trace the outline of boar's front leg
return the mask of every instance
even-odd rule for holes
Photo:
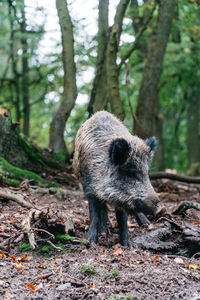
[[[128,218],[126,212],[122,211],[124,210],[118,209],[117,208],[115,209],[117,222],[119,227],[120,241],[121,245],[126,246],[130,246],[128,234],[128,230],[127,221]]]
[[[150,222],[147,218],[142,212],[138,212],[136,215],[136,219],[139,226],[149,225],[150,223]]]
[[[94,196],[90,196],[89,198],[88,196],[89,208],[90,221],[89,232],[89,238],[88,238],[90,242],[92,242],[97,243],[98,239],[98,234],[100,222],[100,201]]]

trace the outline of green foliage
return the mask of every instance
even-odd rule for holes
[[[95,275],[97,271],[96,270],[94,266],[91,266],[83,264],[80,269],[80,271],[83,275],[88,276]]]

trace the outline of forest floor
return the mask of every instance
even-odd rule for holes
[[[200,253],[196,253],[193,257],[178,256],[176,252],[162,252],[154,251],[123,247],[118,243],[118,230],[113,212],[109,213],[110,226],[108,235],[100,237],[98,245],[90,245],[84,242],[68,241],[62,246],[64,250],[60,252],[49,245],[29,252],[24,240],[17,244],[11,243],[7,251],[0,251],[0,300],[18,300],[33,299],[37,300],[72,299],[94,299],[99,300],[106,299],[119,300],[142,299],[153,300],[178,299],[195,300],[200,299]],[[34,205],[53,207],[71,216],[75,227],[74,234],[77,240],[87,239],[88,233],[88,205],[81,190],[73,188],[65,188],[65,193],[51,194],[46,190],[30,188],[16,192],[23,195]],[[169,206],[184,200],[199,200],[199,186],[175,182],[168,180],[156,180],[154,184],[163,202]],[[0,250],[5,235],[13,235],[19,230],[22,221],[29,211],[13,201],[0,200]],[[131,242],[137,236],[144,234],[150,229],[138,227],[134,218],[129,216],[129,233]],[[200,216],[191,210],[187,210],[187,219],[194,224],[200,224]],[[152,225],[159,226],[159,224]]]

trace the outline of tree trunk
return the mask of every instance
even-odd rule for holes
[[[30,136],[29,135],[30,119],[30,115],[29,96],[29,75],[28,56],[28,46],[26,34],[27,34],[26,26],[25,7],[24,0],[22,0],[21,12],[22,16],[21,28],[22,38],[21,37],[22,49],[23,53],[22,54],[22,91],[23,109],[24,119],[23,128],[23,132],[26,137]]]
[[[198,73],[197,75],[198,70],[196,66],[199,66],[199,50],[198,45],[195,38],[190,40],[193,42],[193,46],[191,49],[191,54],[193,58],[192,63],[192,70],[196,70],[196,72],[193,76],[195,77],[195,81],[190,79],[190,85],[187,91],[187,147],[187,153],[189,165],[190,169],[192,164],[196,163],[200,163],[200,97],[199,78]],[[197,9],[196,22],[196,26],[200,26],[200,11]]]
[[[72,24],[67,5],[67,2],[64,0],[56,0],[56,5],[61,29],[62,39],[62,44],[63,50],[62,55],[64,71],[64,91],[62,97],[61,102],[57,111],[54,116],[50,126],[50,148],[55,152],[63,152],[67,154],[67,150],[64,139],[64,133],[66,122],[69,116],[71,111],[74,106],[77,95],[76,78],[76,69],[74,61],[74,45]]]
[[[16,121],[18,121],[19,122],[21,117],[20,106],[20,101],[21,103],[20,96],[19,75],[19,74],[17,70],[17,61],[15,45],[15,39],[14,41],[15,35],[14,24],[14,20],[12,12],[13,6],[12,8],[12,4],[9,0],[8,2],[9,8],[9,18],[11,31],[10,38],[10,51],[13,76],[13,81],[15,92],[15,101],[14,99],[16,114]],[[18,17],[16,16],[15,16],[16,18]]]
[[[119,88],[118,73],[119,73],[117,63],[116,61],[121,32],[122,30],[122,24],[126,9],[128,5],[129,1],[127,0],[120,0],[117,9],[114,21],[110,35],[110,38],[108,43],[107,52],[107,75],[109,90],[109,94],[111,109],[112,111],[116,116],[122,120],[124,119],[125,115],[124,109],[120,98]]]
[[[187,109],[187,153],[188,157],[189,167],[194,163],[200,162],[200,120],[199,116],[200,116],[199,112],[200,108],[200,89],[196,88],[191,95],[191,93],[190,93],[187,100],[188,104]]]
[[[108,99],[108,87],[107,83],[106,60],[106,52],[108,40],[109,27],[108,22],[108,14],[109,0],[99,0],[99,6],[98,29],[98,38],[97,36],[98,44],[97,60],[96,73],[95,78],[93,84],[90,100],[88,107],[89,116],[90,116],[95,112],[106,108]]]
[[[20,140],[15,128],[14,124],[12,124],[11,118],[10,114],[8,110],[0,110],[0,137],[1,135],[0,142],[0,155],[10,163],[16,166],[24,168],[25,167],[30,166],[30,162],[29,158],[27,154],[24,150],[20,143]]]
[[[166,48],[171,26],[174,13],[175,0],[161,0],[159,3],[159,7],[157,23],[156,27],[151,36],[149,43],[146,66],[144,67],[143,77],[139,94],[138,103],[136,113],[139,123],[134,124],[136,134],[144,138],[148,136],[152,135],[156,133],[155,126],[155,122],[158,111],[157,109],[158,107],[157,100],[158,102],[158,88],[160,77],[162,70],[163,60]]]

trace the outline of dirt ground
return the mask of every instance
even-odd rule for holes
[[[69,189],[57,194],[51,194],[45,190],[36,190],[31,188],[25,191],[19,191],[18,193],[25,195],[30,202],[36,205],[54,207],[66,214],[71,215],[75,228],[74,232],[75,240],[65,242],[61,252],[52,248],[42,246],[39,250],[29,251],[24,245],[28,242],[23,239],[21,242],[11,240],[7,251],[0,251],[0,300],[24,300],[33,299],[37,300],[72,299],[93,299],[97,300],[108,299],[113,300],[122,299],[126,300],[135,299],[160,300],[171,299],[178,299],[195,300],[200,299],[200,250],[194,256],[189,258],[171,253],[162,253],[120,246],[118,242],[118,230],[113,212],[109,214],[110,223],[109,234],[101,237],[97,245],[89,245],[81,239],[87,239],[88,231],[88,206],[81,190]],[[12,237],[20,227],[21,222],[29,210],[11,201],[0,200],[0,249],[6,235]],[[199,201],[199,191],[195,185],[171,184],[170,181],[161,180],[153,183],[159,193],[162,200],[169,206],[181,200],[192,200]],[[139,228],[133,216],[129,218],[129,227],[130,241],[149,230],[145,228]],[[191,222],[200,222],[197,215]]]

